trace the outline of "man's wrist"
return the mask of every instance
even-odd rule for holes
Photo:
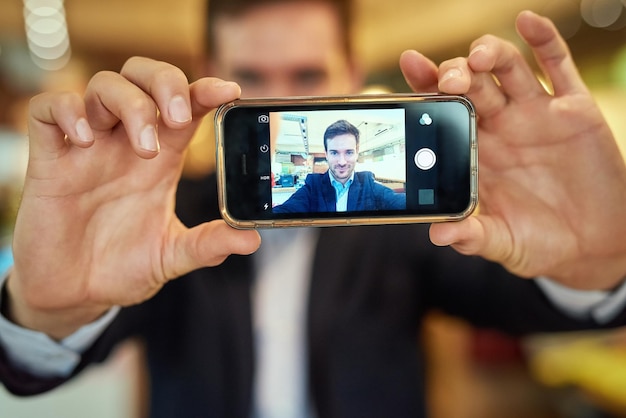
[[[0,337],[0,342],[12,366],[41,377],[68,377],[79,362],[84,351],[93,344],[116,317],[120,309],[119,307],[113,307],[97,320],[82,327],[72,334],[61,340],[54,340],[44,333],[24,328],[9,319],[3,314],[7,310],[8,293],[6,283],[8,273],[0,277]]]
[[[0,311],[5,318],[19,327],[43,333],[56,341],[60,341],[72,334],[85,325],[96,321],[112,308],[110,307],[93,308],[95,307],[50,310],[42,311],[30,306],[24,298],[16,296],[19,281],[16,270],[11,269],[4,283]]]

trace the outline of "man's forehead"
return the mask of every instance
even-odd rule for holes
[[[327,144],[329,148],[352,148],[352,149],[356,148],[357,143],[356,138],[353,134],[349,133],[345,133],[343,134],[337,135],[333,137],[329,137],[327,140]]]
[[[328,53],[342,48],[342,35],[337,14],[330,4],[319,2],[299,2],[284,2],[256,7],[244,14],[233,16],[219,16],[214,22],[212,33],[215,38],[215,53],[221,60],[232,60],[238,57],[252,59],[264,58],[268,60],[284,57],[286,51],[295,56],[300,53],[302,57],[313,54]],[[265,57],[258,57],[261,53]]]

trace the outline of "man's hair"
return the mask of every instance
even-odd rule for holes
[[[215,39],[213,32],[216,20],[221,16],[232,17],[240,17],[249,10],[267,5],[282,3],[291,3],[304,2],[323,3],[328,4],[336,10],[342,36],[342,41],[345,51],[349,56],[352,52],[352,27],[353,7],[352,0],[208,0],[207,14],[206,45],[208,56],[212,57],[216,50]]]
[[[357,148],[359,144],[360,132],[357,127],[345,120],[338,120],[327,127],[324,133],[324,138],[323,136],[325,150],[327,151],[327,144],[328,140],[332,139],[340,135],[349,134],[355,136]]]

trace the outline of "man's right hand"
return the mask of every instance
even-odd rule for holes
[[[237,98],[241,92],[237,85],[212,78],[203,78],[189,85],[182,71],[168,64],[143,58],[131,58],[119,73],[103,72],[95,75],[88,85],[84,97],[71,93],[45,93],[31,100],[29,119],[30,154],[23,195],[16,223],[13,248],[15,263],[7,284],[9,298],[6,312],[12,321],[24,327],[41,331],[57,339],[67,336],[86,323],[93,321],[114,305],[125,306],[140,303],[153,296],[168,281],[197,268],[219,264],[231,253],[248,254],[256,250],[261,240],[255,231],[236,231],[219,220],[187,230],[174,214],[175,193],[181,172],[185,150],[201,118],[214,107]]]
[[[544,276],[571,288],[585,290],[614,290],[623,284],[626,271],[626,222],[623,215],[626,204],[626,166],[613,134],[577,69],[566,42],[549,19],[528,11],[519,14],[516,23],[519,34],[531,49],[554,92],[548,93],[519,49],[507,40],[488,35],[481,37],[473,43],[468,57],[460,57],[441,63],[438,70],[440,90],[450,94],[465,94],[473,101],[478,115],[480,212],[461,221],[433,224],[430,230],[431,241],[437,245],[451,245],[462,254],[480,256],[499,263],[516,275],[529,278]],[[412,88],[433,88],[436,67],[421,55],[411,51],[402,56],[402,68]]]

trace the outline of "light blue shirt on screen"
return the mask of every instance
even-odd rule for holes
[[[336,194],[336,212],[343,212],[347,211],[348,191],[354,179],[354,170],[351,176],[345,184],[343,184],[335,179],[331,172],[329,170],[330,181],[335,190]]]
[[[12,265],[13,263],[13,259],[11,249],[8,247],[4,247],[0,248],[0,274],[2,274],[8,270]]]

